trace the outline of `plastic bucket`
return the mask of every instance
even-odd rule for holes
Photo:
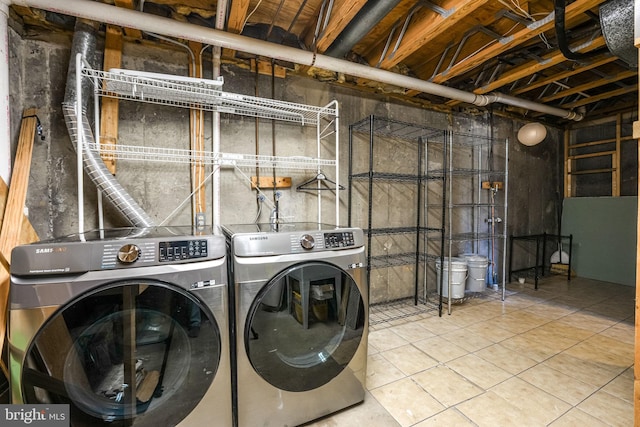
[[[468,271],[468,276],[466,280],[466,290],[473,292],[483,292],[486,288],[486,280],[488,264],[488,258],[481,255],[470,253],[472,254],[462,254],[461,257],[467,261]]]
[[[444,259],[444,268],[442,268],[440,260],[436,260],[437,284],[438,292],[440,288],[440,278],[442,274],[443,285],[442,294],[443,297],[448,297],[449,295],[448,291],[449,275],[451,276],[451,298],[456,299],[464,297],[465,288],[465,284],[468,272],[467,263],[465,259],[457,257],[452,257],[451,259],[447,258]]]

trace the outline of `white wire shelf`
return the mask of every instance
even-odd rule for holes
[[[231,114],[277,120],[311,126],[317,125],[323,120],[331,121],[338,116],[337,106],[333,103],[326,106],[320,107],[225,92],[220,89],[220,82],[216,80],[199,79],[123,70],[105,71],[83,68],[82,75],[92,79],[96,93],[102,96],[187,108],[192,108]]]
[[[135,146],[118,144],[114,145],[100,145],[96,143],[86,143],[89,149],[100,154],[103,158],[170,163],[181,163],[190,164],[195,162],[205,165],[212,165],[224,167],[251,168],[277,168],[283,170],[315,170],[337,166],[335,160],[296,156],[292,157],[258,155],[202,151],[182,149]]]

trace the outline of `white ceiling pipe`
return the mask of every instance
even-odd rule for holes
[[[221,224],[221,176],[220,169],[218,168],[213,171],[212,186],[212,223],[216,230]],[[220,112],[214,111],[212,114],[212,151],[216,153],[220,152],[221,144],[221,129]],[[227,0],[218,0],[217,5],[215,28],[219,30],[225,29],[224,28],[228,4]],[[212,65],[212,77],[215,81],[221,74],[221,50],[220,46],[213,46]]]
[[[479,95],[380,69],[298,49],[205,27],[177,21],[132,10],[89,0],[12,0],[13,4],[37,8],[105,23],[142,30],[213,45],[308,66],[313,66],[327,70],[346,74],[418,91],[479,106],[485,106],[493,102],[498,102],[577,121],[583,118],[581,114],[495,93],[487,95]]]
[[[0,165],[0,176],[8,186],[9,185],[12,170],[11,155],[10,111],[9,94],[9,49],[8,18],[9,12],[8,5],[2,0],[0,0],[0,130],[0,159],[2,159]]]
[[[533,102],[500,93],[494,92],[488,94],[491,103],[495,102],[536,111],[542,113],[561,117],[572,120],[579,121],[583,119],[583,115],[582,114],[542,104],[534,103],[537,107],[536,109],[530,107]]]

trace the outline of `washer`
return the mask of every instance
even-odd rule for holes
[[[363,230],[311,223],[294,223],[275,226],[268,224],[234,225],[222,226],[230,247],[231,277],[235,316],[234,406],[239,427],[270,426],[294,426],[319,418],[363,401],[365,393],[368,323],[368,286],[366,282]]]
[[[12,251],[9,327],[11,395],[13,404],[66,403],[70,405],[70,426],[124,425],[147,426],[231,426],[232,422],[227,265],[225,241],[223,235],[193,235],[188,227],[155,227],[148,229],[119,229],[90,232],[55,240],[17,247]]]

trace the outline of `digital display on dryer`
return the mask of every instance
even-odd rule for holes
[[[197,258],[203,258],[208,256],[207,240],[187,240],[183,241],[179,241],[159,242],[159,261],[164,262],[185,260]]]
[[[353,232],[336,232],[332,233],[324,233],[325,247],[328,248],[337,248],[354,246],[355,245]]]

